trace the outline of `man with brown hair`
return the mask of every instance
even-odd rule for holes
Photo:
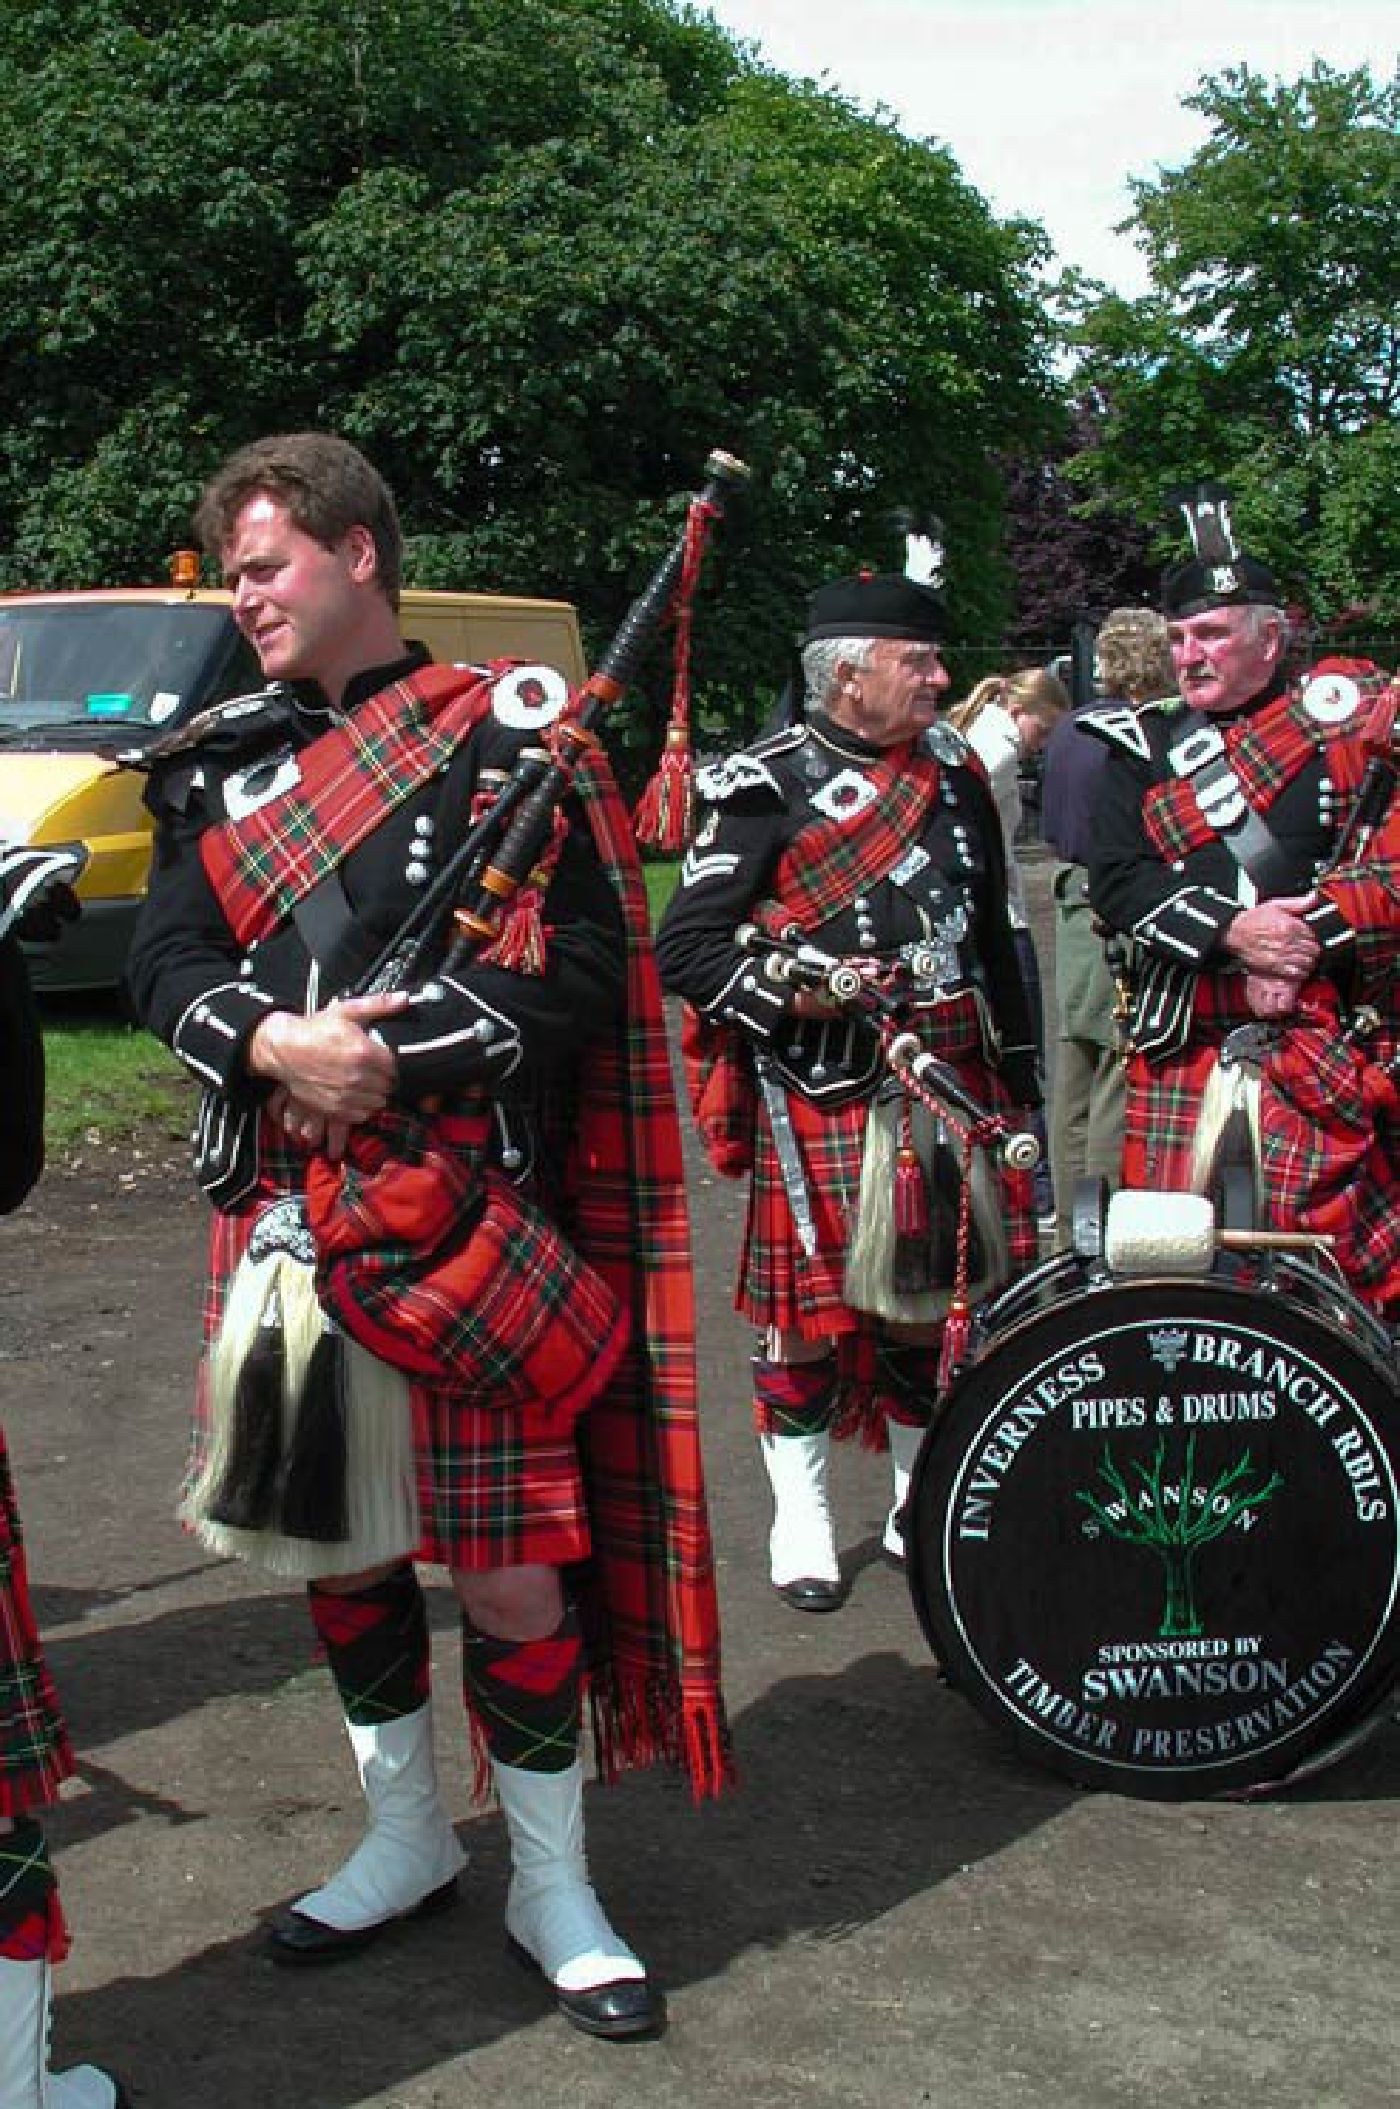
[[[554,668],[436,669],[398,630],[399,528],[390,493],[357,450],[326,434],[261,441],[232,458],[203,494],[198,522],[234,596],[235,617],[274,686],[156,752],[150,800],[160,824],[152,889],[131,956],[139,1012],[206,1087],[206,1185],[216,1199],[205,1404],[222,1368],[220,1323],[251,1270],[311,1252],[334,1354],[369,1345],[373,1364],[411,1380],[418,1529],[395,1557],[307,1559],[312,1617],[338,1686],[371,1820],[349,1862],[280,1918],[271,1937],[276,1961],[315,1964],[354,1952],[397,1923],[451,1904],[463,1858],[435,1781],[425,1603],[409,1554],[447,1567],[462,1611],[464,1687],[475,1752],[503,1807],[513,1849],[507,1932],[576,2027],[611,2038],[655,2034],[665,2017],[661,1993],[608,1921],[588,1880],[583,1843],[581,1720],[587,1694],[606,1772],[659,1755],[688,1761],[698,1790],[717,1788],[727,1768],[717,1680],[717,1624],[693,1400],[692,1317],[678,1140],[636,854],[604,760],[581,766],[541,861],[488,947],[417,966],[404,989],[349,994],[389,947],[458,839],[508,787],[522,748],[548,739],[567,692]],[[211,1501],[240,1544],[263,1530],[287,1534],[293,1463],[233,1470]],[[208,1491],[206,1429],[197,1444],[194,1486]]]

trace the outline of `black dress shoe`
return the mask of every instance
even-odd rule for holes
[[[435,1916],[458,1903],[458,1884],[455,1876],[406,1911],[355,1929],[337,1929],[291,1907],[278,1914],[268,1927],[267,1946],[271,1961],[288,1966],[317,1965],[347,1958],[363,1950],[391,1929],[421,1919]]]
[[[664,1996],[647,1978],[618,1980],[577,1990],[569,1990],[548,1982],[560,2014],[574,2026],[587,2034],[611,2040],[654,2038],[665,2032],[666,2010]],[[541,1976],[545,1975],[536,1958],[518,1940],[507,1935],[509,1950],[524,1967]]]
[[[787,1583],[776,1586],[780,1595],[792,1608],[807,1612],[822,1613],[835,1611],[844,1603],[846,1591],[844,1583],[817,1577],[799,1577]]]

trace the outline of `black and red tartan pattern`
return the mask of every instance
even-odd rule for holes
[[[753,1401],[755,1430],[760,1437],[799,1437],[829,1433],[835,1412],[838,1372],[834,1354],[813,1362],[782,1363],[761,1355],[753,1358]]]
[[[1362,739],[1329,737],[1305,708],[1300,688],[1279,703],[1245,719],[1219,725],[1232,772],[1252,811],[1266,813],[1281,791],[1310,766],[1324,748],[1329,779],[1339,800],[1347,804],[1359,788],[1367,757]],[[1199,805],[1193,778],[1186,776],[1156,784],[1145,793],[1142,807],[1143,831],[1156,854],[1168,865],[1220,839]]]
[[[1136,1053],[1128,1061],[1122,1168],[1125,1186],[1183,1192],[1189,1185],[1203,1095],[1216,1066],[1223,1039],[1235,1027],[1256,1021],[1245,999],[1245,976],[1239,969],[1197,976],[1189,1044],[1165,1060],[1153,1062]]]
[[[32,1816],[21,1817],[10,1832],[0,1837],[0,1956],[9,1961],[58,1963],[65,1959],[71,1944],[44,1833]]]
[[[429,1699],[430,1661],[426,1603],[413,1566],[405,1562],[370,1587],[352,1592],[331,1590],[312,1584],[308,1592],[310,1614],[339,1692],[347,1722],[364,1728],[415,1714]]]
[[[200,840],[200,858],[235,937],[242,947],[267,934],[401,803],[429,777],[445,769],[471,731],[491,710],[491,682],[509,663],[496,662],[487,672],[430,665],[376,693],[298,755],[299,782],[295,789],[238,820],[206,829]]]
[[[1366,1041],[1348,1036],[1333,992],[1320,983],[1309,988],[1263,1071],[1261,1083],[1261,1139],[1270,1221],[1279,1229],[1325,1235],[1333,1240],[1332,1255],[1357,1295],[1385,1316],[1400,1317],[1400,1077],[1392,1066],[1400,1055],[1400,1038],[1393,1020]]]
[[[73,1774],[75,1760],[52,1680],[45,1663],[31,1604],[23,1539],[7,1446],[0,1430],[0,1814],[14,1818],[31,1808],[55,1803],[61,1783]]]
[[[803,1251],[771,1131],[761,1113],[754,1125],[752,1182],[740,1262],[737,1307],[757,1325],[797,1331],[809,1339],[871,1330],[873,1321],[844,1302],[845,1253],[857,1212],[869,1109],[865,1100],[820,1109],[793,1091],[787,1095],[793,1130],[804,1168],[815,1232],[815,1252]],[[952,1035],[946,1015],[932,1048],[969,1090],[996,1112],[1009,1106],[1000,1081],[981,1059],[979,1014],[969,997],[963,1011],[964,1033]],[[1013,1271],[1033,1263],[1038,1251],[1031,1174],[1004,1168],[999,1170]],[[975,1053],[968,1042],[976,1034]]]
[[[696,1412],[693,1289],[680,1138],[645,891],[628,817],[601,753],[585,756],[574,783],[622,914],[626,933],[627,999],[623,1022],[586,1052],[568,1161],[558,1168],[570,1243],[608,1286],[628,1327],[613,1373],[574,1433],[528,1408],[492,1412],[459,1388],[413,1385],[423,1557],[473,1569],[535,1561],[578,1567],[575,1583],[587,1649],[590,1709],[601,1771],[657,1759],[686,1765],[696,1793],[718,1792],[732,1774],[732,1758],[720,1689],[718,1612]],[[214,1223],[205,1339],[217,1329],[224,1285],[247,1243],[253,1213],[247,1207]],[[279,803],[269,808],[251,872],[232,875],[262,906],[242,900],[234,912],[245,929],[265,928],[276,857]],[[264,1120],[263,1176],[272,1192],[304,1192],[307,1165]],[[297,855],[304,885],[340,858],[318,821],[316,843]]]
[[[774,899],[758,903],[753,918],[772,936],[780,936],[793,921],[810,934],[877,879],[890,873],[920,836],[944,778],[939,762],[915,748],[902,746],[864,762],[861,773],[874,795],[856,815],[838,819],[813,819],[805,825],[780,858],[775,876]]]
[[[307,1218],[316,1244],[318,1297],[348,1334],[377,1357],[426,1384],[466,1392],[481,1407],[527,1411],[545,1424],[567,1429],[610,1379],[624,1347],[629,1318],[619,1300],[538,1203],[513,1185],[488,1159],[493,1117],[489,1101],[480,1094],[429,1117],[393,1110],[352,1133],[342,1160],[312,1156],[306,1171]]]
[[[494,1761],[541,1774],[566,1771],[579,1754],[583,1681],[582,1639],[578,1619],[570,1606],[553,1634],[522,1641],[508,1640],[480,1631],[463,1618],[462,1686],[475,1738],[479,1737]]]

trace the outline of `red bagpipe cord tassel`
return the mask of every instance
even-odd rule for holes
[[[695,796],[694,787],[694,763],[688,725],[673,718],[668,728],[662,758],[634,811],[634,831],[639,845],[670,854],[681,854],[688,846],[693,833]]]
[[[963,1157],[958,1209],[957,1245],[954,1280],[940,1344],[937,1384],[940,1395],[953,1383],[967,1359],[971,1344],[972,1312],[969,1289],[971,1259],[973,1135],[970,1129],[963,1136]]]
[[[903,1103],[900,1138],[896,1160],[894,1210],[895,1229],[898,1236],[927,1239],[930,1227],[930,1212],[926,1177],[913,1139],[911,1106],[907,1095]]]
[[[634,831],[639,845],[674,855],[684,852],[693,837],[695,812],[694,767],[690,727],[690,644],[694,598],[710,526],[717,515],[713,507],[693,502],[687,520],[681,572],[674,609],[673,687],[669,722],[662,757],[633,814]]]
[[[507,970],[535,976],[543,975],[547,960],[547,945],[543,914],[545,896],[567,829],[561,810],[555,810],[551,840],[542,859],[510,899],[497,934],[479,955],[482,960]]]

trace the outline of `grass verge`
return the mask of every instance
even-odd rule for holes
[[[168,1050],[147,1033],[122,1019],[113,1001],[48,998],[42,1004],[47,1075],[46,1138],[51,1153],[66,1154],[84,1146],[115,1143],[152,1127],[176,1140],[188,1134],[193,1112],[193,1087]],[[652,923],[654,928],[679,879],[680,859],[658,858],[644,862],[644,876]]]
[[[111,1009],[53,1003],[44,1004],[43,1018],[46,1064],[46,1139],[51,1153],[67,1153],[85,1144],[116,1142],[153,1127],[175,1139],[187,1135],[193,1110],[193,1089],[167,1049],[147,1033],[120,1019]]]

